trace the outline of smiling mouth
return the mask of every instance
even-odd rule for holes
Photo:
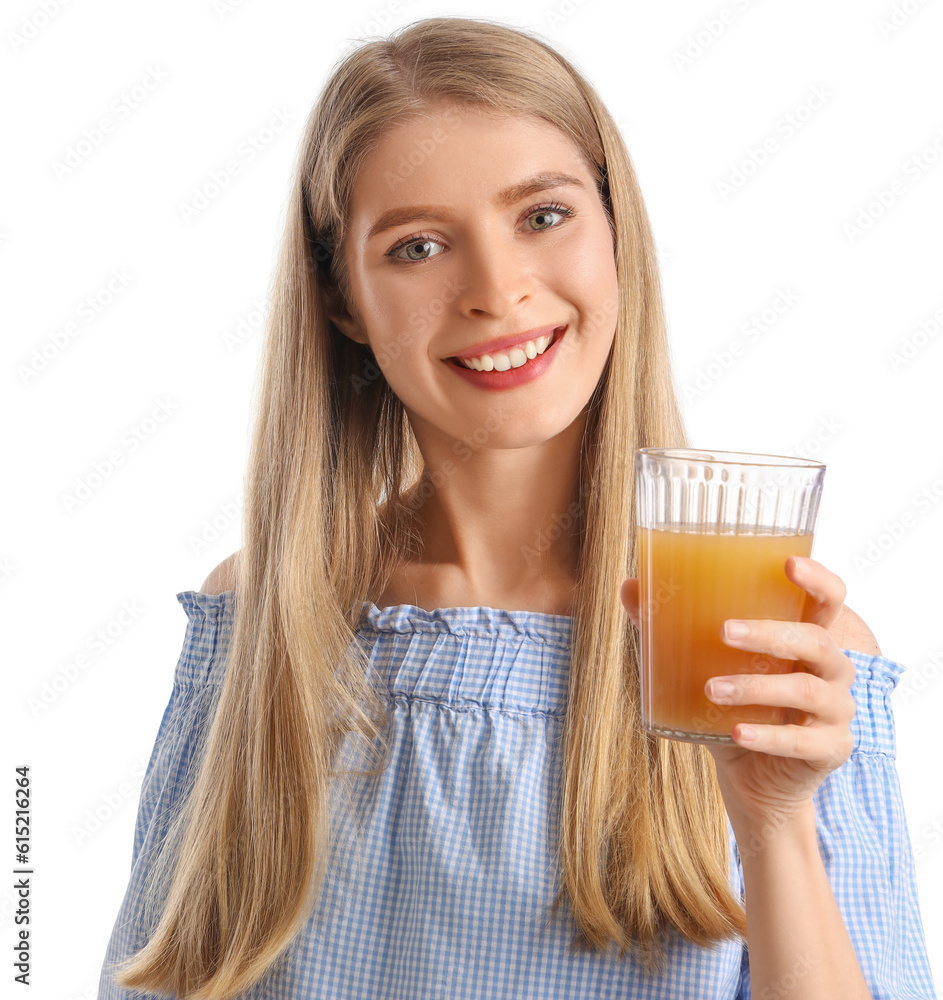
[[[550,341],[542,354],[537,356],[537,358],[527,360],[535,360],[545,354],[550,350],[566,329],[565,325],[554,329]],[[464,370],[471,371],[475,369],[470,369],[459,359],[453,356],[446,359],[445,360]],[[516,370],[513,366],[506,371],[514,371]],[[511,348],[504,351],[494,353],[507,353]],[[494,374],[504,374],[495,370]]]

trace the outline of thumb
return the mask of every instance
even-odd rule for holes
[[[639,610],[639,590],[637,578],[627,578],[623,583],[620,589],[620,598],[623,605],[636,627],[640,627]]]

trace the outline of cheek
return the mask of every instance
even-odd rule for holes
[[[590,282],[596,287],[610,282],[615,276],[615,254],[612,236],[605,216],[600,215],[593,218],[580,234],[579,240],[572,246],[569,261],[574,276],[578,275],[581,283]]]
[[[401,329],[395,333],[388,333],[375,341],[374,352],[378,364],[391,387],[399,395],[404,391],[408,393],[422,378],[428,367],[428,357],[423,354],[421,339],[413,332],[408,329]]]
[[[611,239],[607,225],[604,232],[585,245],[580,252],[571,258],[566,278],[574,300],[581,307],[584,334],[609,340],[613,336],[618,313],[619,293],[618,278]]]

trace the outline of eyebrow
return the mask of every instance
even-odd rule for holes
[[[499,192],[496,198],[496,203],[505,207],[509,207],[521,199],[552,188],[573,187],[586,191],[586,185],[577,177],[565,173],[552,171],[539,173],[512,185]],[[376,236],[392,228],[421,219],[450,222],[453,218],[448,208],[434,205],[394,207],[383,212],[368,230],[365,241],[370,241]]]

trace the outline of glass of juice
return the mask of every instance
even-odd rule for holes
[[[801,621],[806,593],[787,578],[784,564],[789,555],[810,556],[825,470],[824,463],[798,457],[675,448],[642,448],[635,453],[640,629],[641,706],[644,729],[658,736],[694,743],[731,743],[734,724],[794,722],[785,709],[771,706],[723,706],[712,703],[703,691],[712,676],[745,673],[781,673],[796,670],[796,661],[727,646],[720,637],[721,624],[728,618]]]

